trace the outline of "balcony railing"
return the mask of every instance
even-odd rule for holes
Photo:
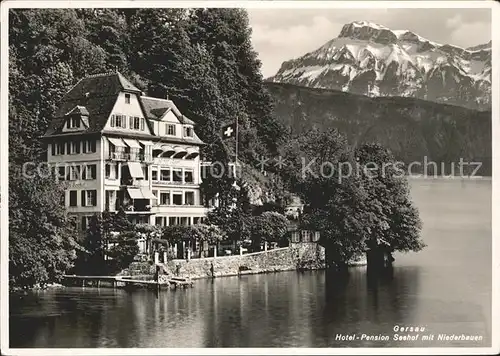
[[[126,204],[122,205],[125,212],[125,213],[130,214],[147,214],[152,213],[151,210],[151,206],[148,200],[147,204],[146,202],[135,201],[134,204]]]
[[[106,158],[111,160],[120,161],[128,161],[149,162],[153,162],[153,160],[152,155],[148,155],[140,153],[136,153],[116,152],[108,152],[107,156]]]
[[[152,184],[155,185],[196,185],[196,183],[194,182],[173,181],[171,181],[153,180],[152,179]]]

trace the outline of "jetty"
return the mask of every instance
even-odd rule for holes
[[[190,278],[180,277],[160,276],[157,281],[153,279],[147,279],[148,276],[94,276],[72,275],[64,275],[61,283],[65,286],[96,287],[99,288],[103,287],[131,289],[138,288],[158,289],[173,288],[185,288],[194,286]]]

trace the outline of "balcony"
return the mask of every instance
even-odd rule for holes
[[[142,153],[138,153],[116,152],[109,152],[105,155],[105,159],[107,159],[113,161],[133,161],[151,163],[153,162],[153,159],[151,155],[147,155]]]
[[[134,203],[122,204],[122,206],[126,214],[153,214],[151,204],[149,200],[134,200]],[[117,205],[119,206],[119,202]]]
[[[197,184],[193,182],[174,181],[167,181],[157,180],[153,180],[152,183],[154,185],[161,185],[166,186],[173,185],[192,186],[197,186]]]

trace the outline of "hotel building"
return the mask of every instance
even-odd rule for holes
[[[62,99],[44,137],[48,146],[47,154],[48,162],[58,179],[66,182],[66,190],[64,202],[69,214],[77,217],[77,224],[81,232],[85,230],[92,215],[107,210],[114,213],[122,206],[131,222],[153,224],[162,226],[180,224],[188,225],[202,222],[208,210],[202,204],[200,189],[200,148],[203,144],[195,132],[195,123],[183,115],[172,101],[146,96],[119,72],[92,75],[82,79],[70,89]]]

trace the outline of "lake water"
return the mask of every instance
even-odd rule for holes
[[[367,280],[365,267],[351,268],[348,280],[341,280],[322,271],[301,273],[291,272],[196,281],[193,289],[157,293],[150,291],[128,291],[107,289],[60,289],[41,292],[21,299],[11,299],[10,347],[274,347],[354,347],[401,346],[412,347],[435,346],[491,346],[491,180],[411,180],[412,196],[424,221],[423,238],[428,246],[421,252],[396,256],[393,274],[375,282]],[[417,341],[393,341],[395,325],[426,328]],[[483,341],[437,341],[438,334],[480,335]],[[389,341],[338,340],[338,336],[354,335],[361,338],[362,334],[389,336]],[[434,340],[422,341],[422,335],[434,335]],[[409,332],[396,333],[405,336]]]

